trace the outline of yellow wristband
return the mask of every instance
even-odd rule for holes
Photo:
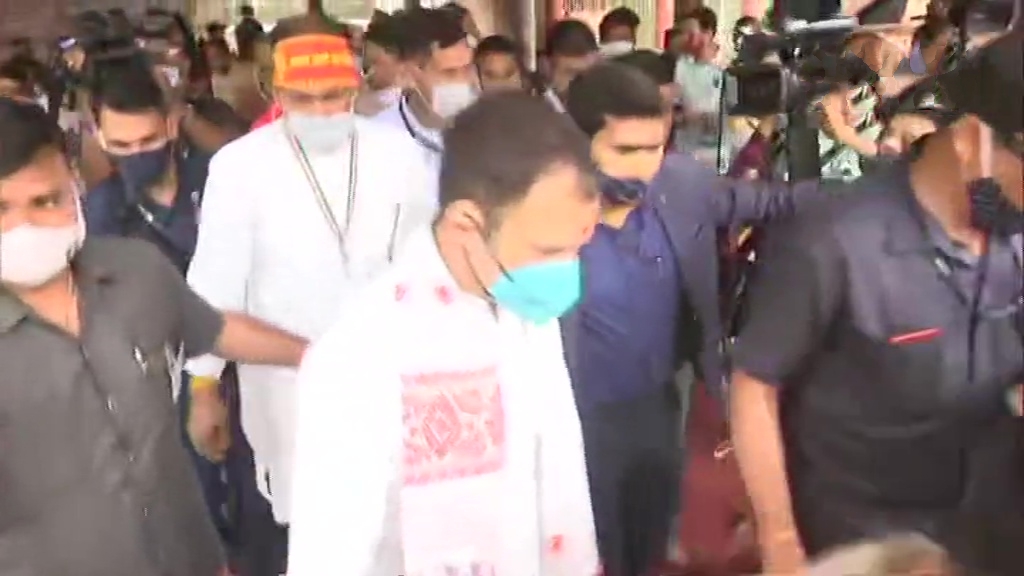
[[[209,376],[192,376],[190,384],[190,390],[195,391],[206,391],[219,385],[219,381],[217,378]]]

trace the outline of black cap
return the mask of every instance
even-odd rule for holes
[[[1011,139],[1018,138],[1020,133],[1024,132],[1024,45],[1024,33],[1013,30],[961,60],[954,70],[939,77],[940,89],[957,113],[976,115],[1003,136]]]

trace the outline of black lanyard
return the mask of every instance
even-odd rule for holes
[[[141,218],[148,228],[152,230],[158,238],[186,258],[190,258],[194,250],[194,245],[183,244],[153,212],[144,203],[145,191],[129,190],[130,201],[135,211]],[[180,201],[179,197],[182,180],[182,175],[181,163],[187,159],[187,153],[180,153],[176,146],[173,153],[175,157],[176,183],[175,197],[169,209],[172,217]],[[195,222],[199,210],[200,200],[198,192],[193,190],[190,194],[189,202],[190,214]],[[122,179],[127,187],[127,182]]]
[[[415,140],[422,146],[435,153],[439,154],[443,153],[443,148],[437,143],[429,139],[418,131],[410,120],[406,111],[407,99],[404,95],[399,99],[398,110],[399,114],[407,131],[411,137]]]

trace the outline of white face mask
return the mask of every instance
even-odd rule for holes
[[[432,92],[432,108],[437,115],[446,120],[451,118],[474,103],[478,97],[478,92],[471,83],[448,83],[435,86]]]
[[[36,288],[51,280],[66,269],[74,256],[83,245],[86,234],[84,218],[79,203],[77,211],[77,221],[64,227],[43,227],[30,224],[24,224],[12,230],[0,234],[0,282],[26,288]]]
[[[619,56],[633,51],[635,47],[633,42],[622,40],[620,41],[609,42],[601,45],[600,50],[601,55],[607,58]]]

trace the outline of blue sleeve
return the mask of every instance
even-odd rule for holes
[[[673,186],[686,191],[686,195],[698,195],[708,210],[709,218],[716,227],[728,227],[750,223],[765,223],[790,216],[806,206],[819,203],[818,181],[809,180],[790,184],[783,181],[750,181],[721,175],[714,169],[685,154],[673,154],[665,158],[665,178],[670,179]]]
[[[119,236],[123,235],[122,217],[125,206],[125,194],[120,179],[115,175],[103,181],[88,191],[84,197],[82,203],[88,234],[96,236]]]

